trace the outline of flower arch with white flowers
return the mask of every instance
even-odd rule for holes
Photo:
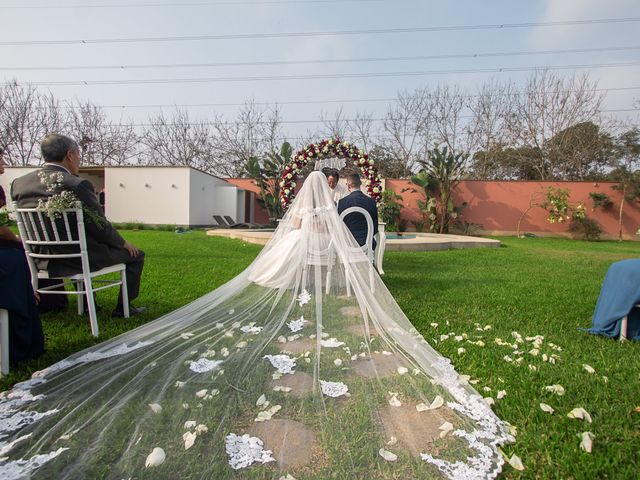
[[[310,144],[297,152],[291,161],[285,168],[280,179],[280,200],[285,212],[295,196],[296,177],[310,161],[321,161],[325,159],[336,158],[351,162],[359,171],[368,195],[377,202],[381,200],[382,187],[376,166],[366,153],[348,142],[344,142],[338,139],[323,140],[317,144]]]

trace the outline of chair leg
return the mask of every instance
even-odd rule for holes
[[[120,273],[121,281],[121,290],[122,294],[123,310],[124,318],[129,318],[130,314],[128,293],[126,275],[126,269],[122,269]]]
[[[8,311],[5,309],[0,309],[0,371],[3,375],[7,375],[9,372],[9,322]]]
[[[85,293],[81,295],[81,294],[76,295],[77,301],[77,307],[78,315],[84,315],[84,302],[83,300],[86,294],[86,284],[82,281],[74,281],[74,288],[78,291],[85,291]]]
[[[620,342],[623,342],[627,340],[627,332],[628,320],[628,316],[624,316],[622,319],[621,324],[620,338]]]
[[[90,322],[92,334],[95,338],[99,336],[99,330],[97,320],[97,316],[96,312],[94,294],[93,296],[92,282],[90,277],[85,277],[84,282],[85,297],[87,301],[87,304]]]

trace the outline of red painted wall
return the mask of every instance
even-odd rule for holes
[[[546,192],[547,186],[570,189],[570,203],[583,202],[588,216],[599,222],[603,230],[602,238],[618,238],[618,211],[622,194],[612,188],[616,183],[568,182],[494,181],[468,180],[460,183],[454,193],[454,204],[459,205],[466,201],[469,206],[462,211],[462,219],[482,226],[481,233],[515,235],[519,218],[528,207],[532,195],[536,192]],[[530,210],[521,222],[521,232],[529,232],[544,236],[569,236],[567,224],[550,224],[547,220],[547,212],[538,207]],[[403,205],[402,216],[410,221],[420,219],[420,213],[416,203],[421,195],[401,190],[415,188],[408,179],[385,179],[385,188],[391,189],[403,196]],[[640,203],[630,204],[625,202],[623,214],[623,238],[640,240],[635,234],[640,227]],[[591,212],[592,203],[589,192],[606,193],[614,203],[613,207],[607,210],[599,208]],[[241,188],[258,193],[259,190],[252,179],[232,178],[226,180]],[[256,201],[255,208],[255,223],[268,223],[268,212]]]
[[[583,202],[588,216],[599,222],[603,230],[603,238],[618,238],[618,212],[622,195],[611,187],[617,184],[606,182],[595,183],[589,182],[542,182],[520,181],[491,181],[469,180],[460,183],[454,193],[454,202],[457,206],[467,201],[468,207],[462,211],[462,220],[482,225],[482,232],[489,234],[515,234],[519,218],[528,207],[532,195],[536,192],[546,192],[547,187],[564,188],[570,190],[570,202],[574,203]],[[541,208],[532,208],[521,222],[521,231],[534,233],[540,235],[568,235],[567,224],[550,224],[547,220],[547,212]],[[421,218],[416,201],[421,196],[407,191],[402,194],[402,189],[414,187],[410,181],[402,179],[386,179],[386,188],[391,189],[402,195],[404,207],[401,215],[410,221]],[[625,201],[622,229],[624,238],[639,240],[635,233],[640,227],[640,203],[630,204]],[[589,192],[607,193],[615,205],[607,210],[599,208],[591,212],[592,203]]]

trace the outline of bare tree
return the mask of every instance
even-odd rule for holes
[[[467,101],[468,96],[466,92],[456,85],[453,86],[445,85],[437,88],[433,94],[433,107],[432,124],[434,137],[432,140],[437,144],[445,143],[450,151],[463,151],[468,152],[472,147],[473,141],[470,137],[466,122],[463,116]]]
[[[82,102],[78,101],[74,103],[69,103],[66,118],[66,130],[78,141],[83,153],[83,163],[90,165],[121,165],[129,163],[129,159],[136,157],[138,138],[133,126],[129,123],[114,124],[109,120],[101,107],[94,105],[89,101]]]
[[[516,147],[527,147],[528,156],[520,160],[530,163],[530,168],[540,181],[552,178],[555,167],[544,143],[563,130],[578,123],[596,120],[604,97],[596,88],[598,83],[591,81],[587,75],[575,76],[565,79],[552,72],[546,70],[535,72],[530,78],[520,95],[516,96],[512,113],[506,117],[506,125],[512,137],[512,141]]]
[[[280,111],[277,105],[270,108],[262,108],[253,101],[247,101],[235,121],[229,121],[221,116],[216,117],[213,123],[213,147],[215,159],[215,169],[219,174],[232,177],[244,175],[244,167],[251,157],[274,153],[279,151],[279,145],[282,140]]]
[[[389,157],[403,165],[405,170],[405,175],[409,175],[414,169],[418,160],[426,158],[426,153],[429,147],[430,128],[432,120],[434,105],[433,99],[428,90],[424,88],[409,92],[400,92],[394,104],[388,109],[383,124],[383,131],[389,135],[382,138],[381,147]]]
[[[349,119],[346,120],[342,105],[336,111],[332,118],[328,118],[324,112],[321,112],[320,118],[323,126],[322,136],[331,139],[337,139],[344,140],[348,138],[351,131],[351,127]]]
[[[0,95],[3,99],[0,114],[0,129],[7,138],[3,141],[6,150],[5,157],[9,165],[16,166],[25,166],[39,163],[39,143],[46,133],[59,131],[62,123],[59,113],[58,103],[51,93],[41,94],[33,85],[21,85],[14,81],[3,87]]]
[[[492,154],[500,149],[509,141],[507,132],[505,127],[506,119],[510,113],[513,100],[517,92],[512,82],[502,83],[491,80],[482,84],[475,96],[470,96],[467,105],[472,117],[468,123],[469,137],[469,151],[477,153],[472,166],[474,177],[480,179],[489,179],[496,178],[496,173],[500,174],[500,169],[496,172],[495,164],[498,159]]]
[[[188,166],[208,171],[211,171],[211,153],[210,130],[208,123],[204,121],[191,121],[187,110],[176,108],[171,117],[167,117],[163,112],[150,119],[150,127],[142,134],[141,142],[145,147],[143,154],[143,162],[148,165],[173,165]]]
[[[373,116],[369,113],[362,113],[358,112],[351,123],[350,128],[350,133],[349,135],[354,143],[361,149],[366,152],[370,152],[370,149],[374,147],[373,139],[374,131],[373,133],[374,123]]]

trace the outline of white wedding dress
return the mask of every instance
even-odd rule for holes
[[[211,479],[234,478],[271,479],[378,478],[495,478],[504,463],[497,446],[511,439],[506,425],[497,417],[483,399],[413,327],[378,276],[371,274],[371,267],[337,213],[325,177],[317,171],[310,174],[269,243],[247,269],[231,281],[194,302],[148,324],[65,359],[0,395],[0,479],[65,479],[94,478]]]

